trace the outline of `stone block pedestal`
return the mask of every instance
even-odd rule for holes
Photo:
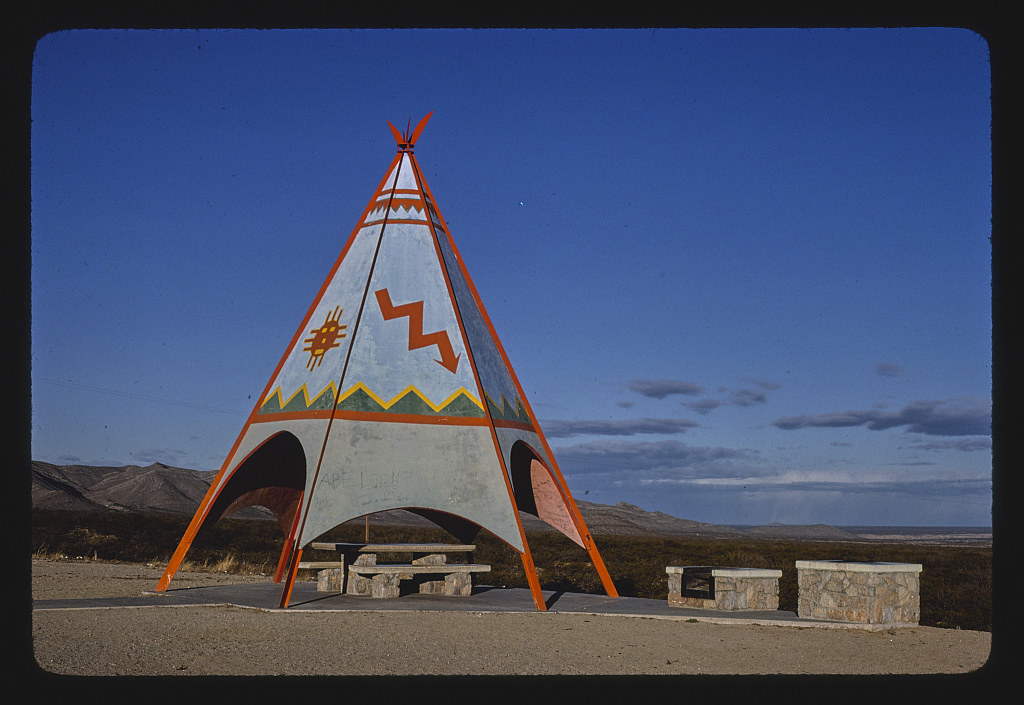
[[[798,577],[798,617],[803,618],[870,624],[917,625],[920,617],[920,590],[919,575],[922,570],[922,564],[871,562],[849,562],[827,560],[823,561],[796,561]]]
[[[344,592],[344,579],[345,573],[344,568],[330,568],[318,571],[317,576],[317,591],[324,592]]]
[[[354,595],[372,596],[374,598],[394,598],[399,597],[401,576],[399,573],[389,572],[375,574],[368,577],[350,571],[347,588],[347,594]]]
[[[460,572],[446,574],[442,580],[435,580],[425,581],[419,584],[418,589],[421,594],[433,594],[449,596],[468,596],[472,594],[472,578],[470,573]]]

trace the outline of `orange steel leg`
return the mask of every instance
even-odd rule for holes
[[[547,611],[547,607],[542,594],[541,588],[534,564],[528,547],[527,545],[521,555],[528,584],[535,603],[536,608],[540,611]]]
[[[565,504],[570,513],[583,540],[585,547],[600,578],[607,595],[611,597],[620,597],[612,581],[609,573],[577,506],[566,488]],[[562,482],[564,487],[564,479]]]
[[[543,471],[547,473],[558,492],[557,497],[563,507],[567,510],[582,544],[588,553],[608,596],[613,597],[619,596],[598,550],[577,506],[571,496],[560,473],[555,465],[554,471],[536,458],[530,473]]]
[[[290,555],[295,543],[297,531],[298,531],[300,513],[297,508],[290,531],[286,538],[277,568],[276,569],[273,582],[278,583],[281,581],[284,572],[287,565],[287,560]],[[298,507],[301,509],[302,495],[300,495]]]
[[[208,495],[190,523],[184,535],[178,545],[154,591],[160,592],[165,591],[191,545],[193,540],[206,516],[206,507],[210,498]]]
[[[294,542],[292,538],[288,538],[285,542],[279,561],[274,574],[273,582],[277,583],[281,582],[283,574],[288,564],[287,561],[291,553]]]
[[[282,609],[286,609],[289,603],[300,560],[302,552],[301,547],[294,550],[290,563],[288,565],[287,577],[279,606]]]
[[[576,503],[569,492],[568,487],[556,464],[552,463],[552,467],[548,468],[542,461],[540,466],[548,471],[552,479],[561,492],[561,500],[568,512],[600,578],[607,595],[611,597],[619,597],[611,578]],[[542,441],[547,449],[549,457],[553,457],[545,439],[542,436]]]
[[[166,591],[173,576],[176,572],[191,542],[192,537],[187,534],[180,543],[172,557],[157,585],[154,590],[158,592]]]
[[[596,570],[609,597],[620,597],[612,581],[609,573],[591,537],[588,532],[584,537],[587,551]]]

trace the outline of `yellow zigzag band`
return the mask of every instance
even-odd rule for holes
[[[493,397],[485,392],[485,396],[492,405],[503,413],[507,413],[507,409],[518,416],[518,406],[513,403],[509,403],[509,401],[502,392],[500,395],[501,404],[496,403]]]
[[[280,408],[284,408],[289,403],[301,392],[304,398],[305,404],[307,407],[316,399],[323,395],[324,392],[330,389],[336,398],[337,393],[337,389],[333,379],[329,384],[324,387],[320,392],[311,398],[305,384],[303,384],[285,400],[283,397],[280,386],[271,392],[261,404],[261,408],[275,396],[277,396]]]
[[[357,391],[362,391],[370,397],[384,409],[388,409],[411,391],[416,395],[435,412],[439,412],[460,395],[464,395],[477,406],[483,409],[481,402],[474,397],[469,391],[462,386],[439,404],[435,404],[413,385],[408,386],[387,402],[372,391],[360,381],[347,390],[338,400],[338,405]]]
[[[439,412],[453,401],[460,395],[464,395],[479,408],[483,409],[481,402],[465,388],[461,387],[440,403],[436,405],[413,385],[408,386],[387,402],[372,391],[362,382],[357,383],[351,387],[342,395],[338,398],[336,385],[332,381],[320,391],[320,393],[311,398],[304,383],[285,401],[280,386],[270,393],[262,403],[261,407],[270,401],[276,396],[278,398],[279,408],[283,408],[302,392],[306,407],[330,388],[337,400],[335,404],[339,404],[357,391],[362,391],[386,410],[410,392],[414,393],[435,412]]]

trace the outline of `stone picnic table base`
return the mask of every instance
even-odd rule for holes
[[[403,543],[399,544],[364,544],[314,542],[309,546],[314,550],[335,552],[339,554],[336,561],[312,561],[300,563],[300,568],[317,569],[317,590],[324,592],[343,592],[353,595],[367,595],[376,598],[395,598],[402,594],[403,586],[423,594],[434,594],[448,596],[469,596],[472,592],[472,573],[490,572],[490,566],[480,564],[447,562],[447,553],[465,553],[468,557],[476,547],[470,544]],[[412,563],[378,563],[378,557],[382,555],[412,554]]]
[[[733,611],[738,610],[777,610],[779,605],[778,581],[782,574],[781,570],[700,566],[670,566],[665,569],[668,574],[668,602],[671,606]]]
[[[874,562],[849,562],[829,560],[825,561],[796,561],[798,576],[798,616],[802,618],[832,620],[855,623],[917,626],[920,616],[920,580],[921,564]]]

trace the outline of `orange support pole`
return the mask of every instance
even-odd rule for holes
[[[288,568],[287,577],[279,606],[282,609],[286,609],[289,603],[302,552],[302,548],[298,548],[294,552]]]
[[[190,546],[196,532],[190,524],[185,535],[179,544],[158,583],[154,590],[157,592],[165,592],[173,576],[176,572],[187,551]]]
[[[301,508],[303,495],[300,495],[290,531],[286,538],[283,548],[275,573],[273,582],[279,583],[287,565],[287,560],[290,555],[294,545],[299,524],[300,508]]]
[[[212,502],[216,480],[210,487],[199,508],[193,517],[184,535],[180,541],[155,589],[158,593],[166,590],[172,578],[180,565],[207,515],[207,510]]]
[[[606,593],[610,597],[620,597],[614,585],[607,569],[600,554],[597,549],[592,538],[588,532],[584,537],[587,551],[596,570],[601,580]]]
[[[283,574],[287,565],[287,560],[290,555],[295,541],[289,537],[285,542],[279,561],[274,574],[273,582],[277,583],[281,582]]]
[[[543,596],[534,564],[528,546],[524,540],[525,549],[521,554],[521,556],[528,584],[535,603],[536,608],[540,611],[547,611],[546,603]]]

